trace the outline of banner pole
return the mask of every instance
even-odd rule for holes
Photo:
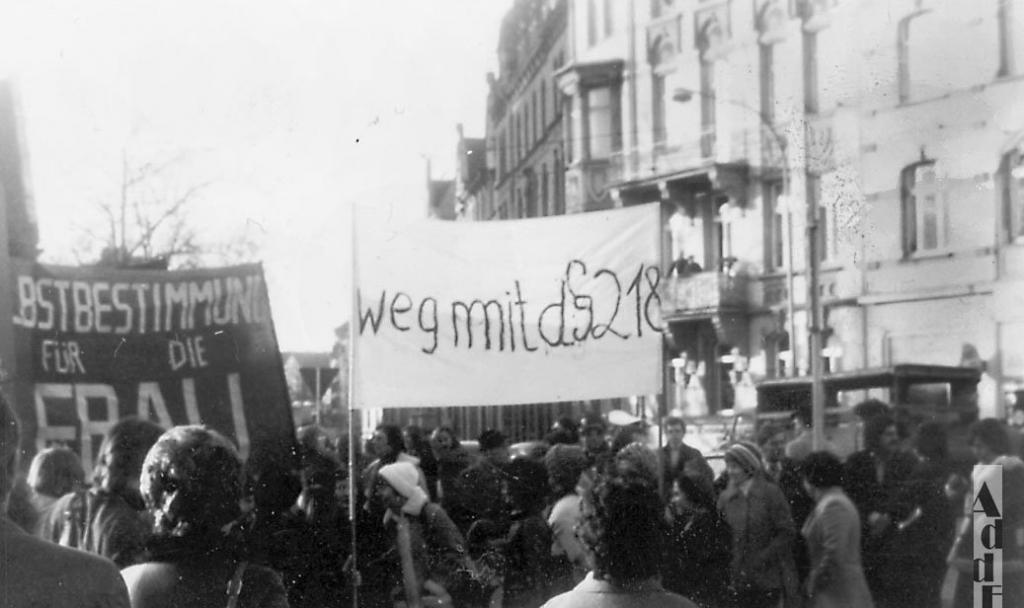
[[[358,571],[357,540],[358,527],[357,523],[358,517],[356,495],[358,488],[357,482],[355,421],[357,413],[356,400],[356,368],[357,332],[355,328],[358,317],[357,299],[358,272],[357,253],[357,219],[356,204],[353,200],[350,227],[351,280],[350,287],[351,309],[348,332],[348,385],[347,389],[349,410],[348,423],[348,443],[349,511],[351,544],[350,549],[352,592],[352,607],[359,608],[359,577],[354,574]]]

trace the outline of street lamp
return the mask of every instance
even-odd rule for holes
[[[822,449],[824,434],[824,400],[821,325],[819,319],[819,268],[816,243],[818,227],[817,209],[815,205],[807,204],[807,320],[809,339],[808,362],[810,366],[813,421],[813,450]],[[786,213],[787,286],[788,294],[787,300],[788,328],[790,339],[790,362],[788,375],[795,375],[797,358],[794,316],[794,267],[792,214],[794,205],[790,195],[791,168],[789,164],[787,141],[778,131],[773,123],[761,111],[738,100],[721,98],[714,95],[679,86],[673,92],[673,101],[686,103],[696,96],[715,101],[721,100],[755,115],[779,148],[783,166],[783,192],[780,202]]]
[[[795,376],[797,358],[794,313],[794,281],[793,226],[792,220],[793,204],[790,194],[790,171],[787,142],[784,136],[780,134],[773,123],[759,110],[737,100],[723,99],[726,103],[743,109],[755,115],[770,135],[778,148],[782,163],[782,191],[777,204],[784,210],[786,221],[786,246],[787,318],[787,331],[789,335],[789,350],[790,354],[787,366],[787,376]],[[689,102],[696,95],[707,99],[718,100],[718,97],[684,87],[680,87],[673,90],[673,100],[682,103]]]

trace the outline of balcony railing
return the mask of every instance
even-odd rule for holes
[[[663,282],[663,288],[661,292],[663,316],[668,320],[728,310],[741,310],[747,308],[747,277],[743,275],[733,276],[729,273],[710,271],[686,276],[668,276]]]

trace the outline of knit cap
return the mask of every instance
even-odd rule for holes
[[[763,460],[759,448],[748,442],[737,442],[728,448],[725,454],[726,459],[731,459],[737,463],[741,468],[749,474],[753,475],[763,469]]]
[[[419,478],[419,472],[415,465],[408,462],[396,462],[379,468],[378,475],[386,481],[394,490],[407,499],[402,508],[403,512],[412,515],[418,515],[428,500],[427,495],[418,484]]]

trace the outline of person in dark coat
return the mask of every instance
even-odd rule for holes
[[[154,422],[133,418],[124,418],[111,427],[101,446],[93,474],[93,488],[67,494],[54,503],[46,519],[39,524],[39,533],[42,538],[67,546],[80,549],[106,557],[122,568],[137,562],[143,555],[145,543],[150,533],[152,524],[139,493],[139,475],[147,452],[164,430]]]
[[[486,520],[501,530],[507,530],[511,510],[508,498],[508,476],[506,471],[509,461],[509,452],[506,437],[499,431],[491,429],[485,431],[479,436],[480,456],[477,462],[463,471],[457,482],[457,499],[453,504],[450,515],[462,531],[467,531],[472,524],[479,520]]]
[[[431,445],[422,428],[415,425],[407,425],[402,429],[405,452],[418,459],[418,464],[426,479],[428,494],[432,502],[439,502],[438,483],[438,463]]]
[[[899,605],[909,608],[939,608],[941,604],[941,591],[947,568],[946,560],[955,534],[955,511],[952,503],[945,493],[945,485],[953,470],[948,458],[948,443],[945,428],[941,423],[929,422],[919,426],[914,443],[919,460],[903,489],[902,503],[908,505],[910,512],[904,519],[896,524],[896,532],[891,551],[894,566],[901,574],[902,584],[897,587]]]
[[[244,478],[242,463],[233,444],[222,435],[204,426],[177,426],[163,434],[147,455],[141,477],[141,491],[154,522],[153,536],[147,546],[147,559],[122,571],[133,608],[166,608],[182,606],[224,606],[232,596],[240,607],[287,608],[286,591],[278,574],[271,569],[248,562],[242,551],[241,539],[232,535],[233,523],[239,518]]]
[[[462,472],[472,464],[471,456],[462,445],[454,429],[449,426],[440,426],[433,431],[430,441],[437,467],[438,488],[437,489],[438,501],[447,511],[453,506],[449,503],[457,497],[457,481]]]
[[[782,492],[789,505],[795,528],[799,531],[814,508],[814,500],[809,496],[804,488],[800,464],[794,460],[784,455],[787,435],[786,429],[776,425],[766,424],[758,430],[758,441],[764,457],[766,478],[776,484]],[[807,552],[806,540],[799,533],[793,542],[795,573],[794,590],[800,588],[807,576],[809,569],[809,560]]]
[[[31,535],[10,520],[7,514],[7,500],[17,476],[21,434],[18,419],[5,399],[0,394],[0,548],[0,605],[15,607],[45,606],[51,608],[128,608],[128,599],[124,582],[119,575],[116,567],[109,559],[56,545]]]
[[[673,483],[679,476],[684,474],[689,476],[702,485],[707,492],[713,492],[713,472],[703,455],[700,451],[685,443],[686,425],[684,419],[677,417],[668,417],[663,420],[667,439],[667,444],[661,448],[661,452],[663,491],[668,495]]]
[[[896,569],[893,559],[896,549],[898,524],[908,517],[913,510],[903,490],[918,463],[915,456],[900,449],[900,437],[895,419],[887,415],[879,415],[866,421],[864,431],[864,450],[854,453],[848,458],[845,468],[846,493],[858,508],[862,529],[863,562],[866,576],[876,605],[882,608],[890,606],[900,607],[900,589],[904,582],[904,575]]]
[[[670,531],[667,555],[662,572],[662,582],[666,589],[684,596],[705,608],[727,607],[729,598],[728,578],[725,574],[729,568],[731,559],[730,550],[731,537],[728,525],[722,520],[715,507],[714,500],[705,488],[691,477],[680,473],[673,482],[670,503]]]
[[[553,594],[553,560],[551,554],[552,534],[543,515],[547,496],[548,476],[545,464],[528,459],[520,458],[512,461],[509,467],[509,490],[512,509],[511,525],[504,545],[504,553],[507,560],[503,599],[503,606],[510,608],[536,608]]]

